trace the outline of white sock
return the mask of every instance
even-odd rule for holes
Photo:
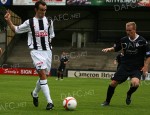
[[[41,89],[43,92],[46,98],[48,104],[49,103],[53,103],[51,98],[50,93],[49,87],[47,83],[47,79],[45,80],[40,80]]]
[[[40,84],[40,80],[38,79],[36,83],[36,86],[34,90],[33,91],[33,97],[38,97],[38,94],[41,88]]]

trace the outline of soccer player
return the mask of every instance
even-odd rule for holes
[[[36,83],[36,87],[35,88],[31,93],[31,94],[33,98],[33,102],[34,106],[38,107],[38,94],[41,89],[46,97],[47,103],[46,109],[49,110],[53,109],[54,106],[53,103],[52,99],[51,99],[49,87],[47,83],[47,76],[49,73],[51,68],[52,56],[51,48],[49,44],[52,38],[55,36],[53,28],[53,21],[48,22],[48,20],[45,16],[46,10],[47,10],[47,6],[45,2],[41,1],[37,1],[35,4],[35,16],[32,18],[27,20],[22,24],[18,26],[16,26],[12,23],[11,18],[9,11],[8,10],[4,17],[12,31],[13,31],[16,33],[21,33],[28,32],[28,45],[31,50],[30,53],[35,67],[38,72],[39,78]]]
[[[58,70],[58,76],[56,77],[59,77],[55,80],[60,80],[58,79],[62,80],[63,80],[63,76],[65,69],[66,65],[69,61],[68,56],[67,58],[66,52],[62,52],[62,54],[60,60],[60,64]],[[61,76],[61,79],[60,78]]]
[[[102,51],[104,52],[117,51],[115,52],[122,50],[124,55],[122,58],[120,66],[117,71],[112,78],[110,85],[108,86],[106,100],[100,105],[104,106],[108,106],[110,103],[111,99],[118,84],[120,84],[127,80],[128,77],[130,77],[131,83],[131,85],[127,93],[126,99],[126,103],[128,106],[131,102],[131,98],[132,94],[136,91],[139,86],[142,72],[145,76],[148,72],[148,66],[150,62],[150,47],[146,40],[141,36],[136,33],[136,23],[134,22],[130,22],[126,23],[126,30],[127,36],[121,38],[119,42],[115,43],[113,47],[103,49]],[[145,62],[144,63],[145,56],[146,58]]]

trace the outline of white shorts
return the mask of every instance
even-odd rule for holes
[[[33,63],[37,70],[44,69],[46,70],[46,74],[49,75],[51,67],[52,59],[52,54],[51,50],[42,51],[44,50],[40,51],[41,50],[31,50],[30,52],[32,60],[33,60]]]

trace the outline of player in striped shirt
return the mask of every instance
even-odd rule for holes
[[[49,87],[47,83],[47,76],[49,73],[51,68],[52,56],[51,48],[50,43],[52,38],[55,37],[54,31],[53,28],[53,21],[48,22],[48,20],[45,16],[46,10],[47,10],[47,6],[45,2],[41,1],[39,1],[35,3],[35,16],[32,18],[27,20],[22,24],[18,26],[16,26],[12,23],[11,18],[9,11],[8,10],[6,14],[4,17],[7,22],[8,25],[11,29],[13,31],[16,33],[21,33],[28,32],[28,45],[31,50],[30,52],[33,63],[39,75],[39,79],[37,81],[35,89],[31,92],[31,94],[33,98],[33,103],[37,108],[38,104],[38,94],[40,90],[42,90],[46,98],[48,105],[47,103],[46,109],[49,110],[53,109],[54,106],[53,103],[52,99],[51,99]]]

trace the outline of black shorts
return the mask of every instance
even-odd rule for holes
[[[111,79],[119,82],[120,83],[125,82],[128,78],[128,77],[132,78],[135,77],[139,79],[140,81],[141,77],[142,73],[143,73],[140,68],[132,68],[132,69],[127,67],[123,65],[120,65],[118,69],[117,70],[117,71]]]
[[[59,66],[58,71],[60,72],[64,72],[65,70],[65,66]]]

